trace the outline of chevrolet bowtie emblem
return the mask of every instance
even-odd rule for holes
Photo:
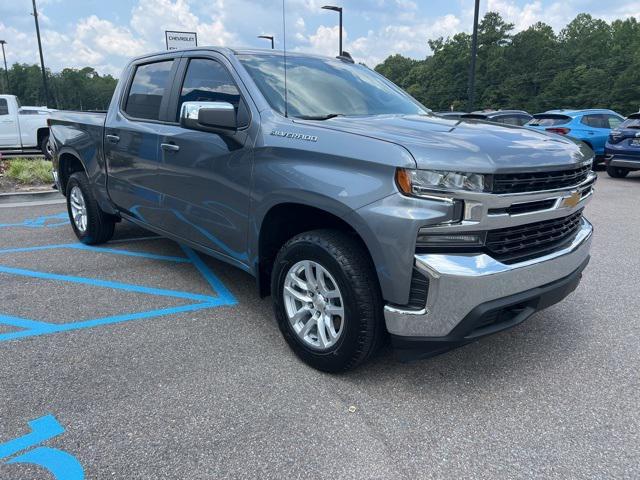
[[[572,208],[576,206],[580,201],[582,197],[581,193],[577,191],[576,192],[572,192],[570,196],[563,199],[563,201],[562,205],[566,207]]]

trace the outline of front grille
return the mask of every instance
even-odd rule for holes
[[[496,230],[487,232],[486,247],[494,258],[508,264],[535,258],[550,253],[563,246],[573,238],[580,227],[582,210],[567,217]]]
[[[497,174],[493,176],[493,182],[492,193],[502,194],[532,192],[562,188],[573,186],[579,184],[587,178],[591,169],[590,164],[576,169],[546,172],[536,172],[505,174]]]

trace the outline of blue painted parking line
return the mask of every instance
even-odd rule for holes
[[[112,289],[141,294],[188,300],[194,302],[185,305],[132,313],[125,313],[112,316],[59,323],[51,323],[4,314],[0,314],[0,323],[20,330],[0,334],[0,342],[35,336],[43,335],[152,318],[225,306],[235,305],[238,301],[195,251],[185,246],[181,247],[186,256],[182,257],[135,251],[118,248],[88,246],[80,243],[58,244],[30,247],[9,248],[0,250],[0,256],[28,252],[38,252],[59,249],[69,249],[90,252],[128,256],[177,263],[192,264],[213,291],[211,295],[168,289],[102,279],[84,277],[18,268],[0,264],[0,273],[40,279],[46,281],[82,284],[94,287]]]
[[[19,223],[0,224],[0,228],[16,227],[39,228],[48,228],[64,226],[69,224],[68,214],[65,212],[60,212],[62,213],[51,215],[38,217],[34,219],[27,219]]]

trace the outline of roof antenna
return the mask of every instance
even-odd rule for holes
[[[287,68],[286,45],[286,29],[285,6],[285,0],[282,0],[283,27],[283,41],[284,63],[284,110],[285,108],[284,116],[288,119],[288,100],[287,77]]]

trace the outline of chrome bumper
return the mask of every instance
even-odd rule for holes
[[[426,308],[420,311],[406,310],[387,305],[384,310],[386,325],[390,334],[401,336],[438,337],[447,335],[477,306],[490,301],[527,291],[553,282],[569,275],[581,266],[589,256],[593,228],[589,222],[583,217],[581,227],[572,243],[564,249],[532,260],[510,265],[504,264],[485,254],[461,254],[457,255],[437,254],[415,254],[415,266],[429,279],[429,287]]]

